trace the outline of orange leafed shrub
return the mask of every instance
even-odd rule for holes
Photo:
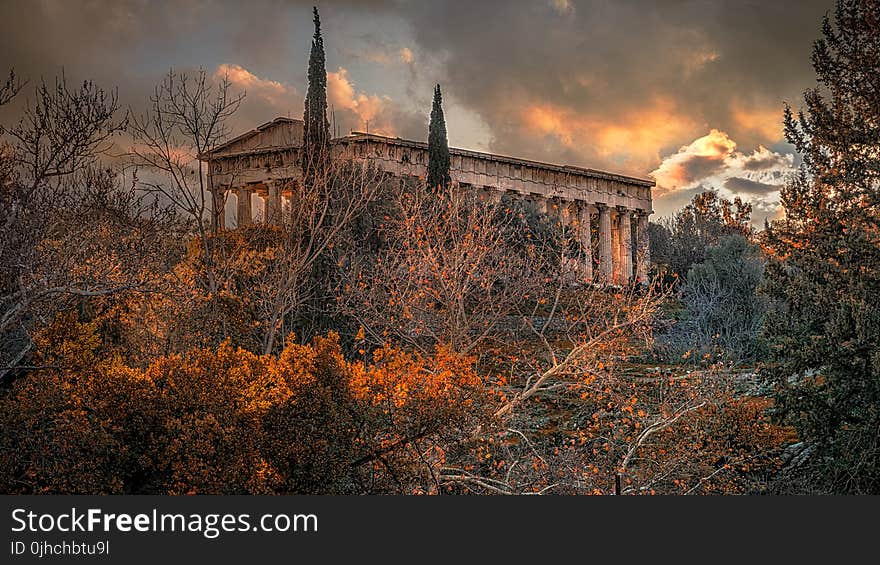
[[[417,353],[405,353],[386,345],[374,353],[374,364],[368,367],[359,366],[352,381],[352,390],[356,398],[377,405],[389,404],[398,409],[405,406],[428,402],[459,406],[469,406],[473,400],[468,396],[480,387],[481,382],[473,369],[473,359],[457,355],[445,346],[438,346],[435,356],[428,361]]]
[[[39,361],[47,367],[18,381],[0,397],[0,491],[11,493],[321,493],[392,490],[387,475],[412,464],[410,442],[434,440],[472,418],[481,388],[470,361],[440,349],[431,357],[403,353],[387,347],[379,351],[371,364],[346,361],[334,333],[307,345],[287,344],[279,356],[257,355],[226,343],[215,349],[196,349],[182,355],[162,356],[143,370],[125,366],[119,358],[104,354],[95,326],[63,315],[37,341]],[[382,460],[382,477],[369,464]]]

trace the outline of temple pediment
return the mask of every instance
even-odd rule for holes
[[[304,124],[302,120],[283,117],[279,117],[228,141],[202,156],[204,160],[229,156],[272,151],[283,148],[300,147],[302,143]]]

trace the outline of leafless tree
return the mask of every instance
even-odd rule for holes
[[[15,73],[14,69],[10,69],[8,77],[0,86],[0,107],[10,102],[18,93],[24,85]]]
[[[495,423],[474,432],[471,453],[463,459],[449,458],[435,470],[441,487],[460,491],[503,494],[586,493],[629,494],[710,492],[721,483],[723,492],[739,492],[750,487],[748,473],[771,460],[780,435],[765,418],[766,406],[744,389],[740,373],[721,363],[692,371],[682,366],[648,369],[632,358],[650,344],[656,319],[668,294],[655,285],[644,288],[617,289],[590,287],[564,290],[544,311],[524,317],[524,324],[532,330],[532,337],[510,347],[506,370],[496,386],[501,400],[494,410]],[[488,459],[492,464],[473,464]]]
[[[448,190],[430,191],[417,187],[398,192],[382,227],[387,245],[375,255],[353,262],[347,272],[345,310],[363,327],[367,337],[376,345],[389,341],[428,352],[437,344],[447,345],[464,355],[504,332],[504,326],[523,304],[534,302],[543,283],[542,267],[550,260],[539,245],[515,249],[509,237],[513,216],[505,213],[503,206],[471,190],[454,186]]]
[[[115,94],[108,95],[89,81],[72,90],[62,76],[51,89],[43,82],[36,90],[35,101],[27,107],[19,123],[7,130],[10,143],[0,148],[1,177],[0,204],[6,213],[0,229],[0,265],[3,277],[0,292],[0,336],[2,355],[0,378],[21,367],[31,350],[31,336],[34,328],[50,321],[55,313],[82,301],[133,291],[150,291],[155,282],[144,267],[164,238],[157,235],[163,212],[157,207],[149,206],[120,184],[114,170],[103,165],[99,159],[126,124],[124,117],[120,118]]]
[[[311,182],[297,184],[291,199],[289,213],[277,227],[276,251],[259,282],[252,290],[263,327],[261,346],[264,353],[271,353],[278,342],[278,336],[289,333],[290,324],[286,321],[308,300],[323,298],[328,301],[321,306],[328,309],[333,308],[332,297],[322,295],[321,283],[326,284],[326,273],[315,275],[314,270],[320,258],[336,263],[342,260],[334,251],[345,245],[341,238],[348,233],[351,224],[379,194],[388,181],[387,175],[369,164],[338,159],[325,163],[321,170],[312,172]]]
[[[244,93],[234,94],[230,92],[231,84],[227,76],[214,83],[203,68],[191,76],[170,71],[155,89],[150,99],[150,110],[145,114],[132,116],[130,130],[134,140],[130,154],[135,165],[145,166],[162,174],[163,180],[141,182],[143,189],[171,203],[193,223],[204,254],[204,286],[209,293],[215,293],[218,289],[214,240],[211,235],[218,229],[218,214],[222,212],[222,202],[218,202],[212,187],[207,186],[208,180],[199,157],[225,140],[229,132],[227,121],[238,109],[244,97]]]
[[[77,89],[70,89],[65,77],[61,76],[52,88],[42,81],[35,91],[36,101],[27,107],[21,120],[7,131],[14,145],[16,164],[22,183],[31,191],[40,190],[44,192],[53,188],[49,185],[53,180],[76,174],[95,164],[97,157],[110,149],[113,137],[121,134],[126,126],[126,117],[119,117],[118,99],[115,92],[108,93],[86,80]]]

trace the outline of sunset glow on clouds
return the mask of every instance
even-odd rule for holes
[[[729,133],[719,128],[706,128],[689,108],[682,107],[673,96],[655,96],[638,107],[623,107],[613,111],[586,111],[578,105],[531,99],[527,92],[510,97],[497,109],[517,118],[504,133],[508,143],[523,136],[544,140],[543,149],[549,154],[520,154],[525,157],[606,169],[656,179],[655,208],[659,215],[671,214],[702,190],[714,190],[726,198],[739,197],[753,204],[756,224],[778,214],[779,188],[794,168],[793,155],[773,152],[764,146],[782,140],[780,112],[777,107],[748,104],[735,96],[728,104],[728,124],[751,142],[759,141],[751,150],[743,151]],[[343,133],[353,130],[365,130],[386,135],[401,135],[401,124],[418,121],[418,114],[403,109],[390,96],[359,90],[347,67],[340,66],[328,73],[328,103]],[[250,100],[261,101],[270,113],[281,115],[302,104],[302,95],[292,86],[254,73],[240,65],[223,63],[216,68],[215,77],[228,76],[233,85],[247,91]],[[689,75],[721,57],[714,51],[702,48],[682,55],[682,72]],[[585,72],[566,77],[566,89],[600,91],[610,86],[599,77]],[[397,49],[399,63],[415,65],[414,52],[406,47]],[[391,50],[379,61],[373,56],[364,58],[384,65],[391,64]]]
[[[261,98],[276,108],[287,107],[293,98],[301,97],[293,86],[285,85],[277,81],[260,78],[238,64],[219,64],[214,74],[216,80],[226,76],[232,85],[238,89],[246,92],[247,96]]]
[[[522,123],[527,130],[534,134],[554,138],[588,163],[595,153],[604,158],[605,162],[613,162],[629,171],[644,170],[656,164],[660,158],[660,149],[695,131],[695,125],[685,114],[677,112],[673,102],[669,100],[656,100],[651,107],[634,110],[618,115],[605,117],[581,113],[572,109],[539,103],[528,106],[522,110]]]
[[[743,130],[759,136],[765,140],[770,142],[779,140],[783,138],[782,117],[781,105],[778,104],[768,108],[745,108],[740,102],[734,102],[731,107],[732,118],[737,126]]]
[[[682,147],[675,153],[667,157],[651,175],[658,183],[655,192],[655,208],[669,208],[670,212],[676,210],[694,195],[705,190],[714,190],[727,199],[738,197],[753,204],[753,221],[760,226],[766,217],[777,217],[779,210],[779,190],[790,174],[794,172],[794,155],[774,152],[762,146],[748,153],[738,151],[736,142],[725,132],[713,129],[707,134]]]
[[[340,67],[334,72],[328,72],[327,81],[328,112],[334,112],[342,135],[351,130],[365,130],[368,124],[371,132],[386,135],[398,135],[398,124],[407,119],[389,96],[370,94],[358,91],[346,68]],[[240,65],[224,63],[218,66],[214,73],[215,80],[226,76],[235,89],[246,93],[246,102],[253,109],[254,105],[261,108],[264,115],[263,122],[290,113],[291,109],[299,110],[303,103],[303,96],[293,87],[271,79],[258,76]],[[252,127],[260,124],[242,124],[243,128]]]
[[[780,186],[793,168],[793,155],[775,153],[761,145],[749,152],[742,152],[729,134],[716,128],[699,136],[700,125],[670,98],[656,98],[648,106],[603,116],[547,102],[521,103],[517,128],[528,134],[566,148],[574,163],[602,167],[632,174],[651,170],[650,175],[657,183],[655,194],[657,213],[670,214],[701,190],[714,190],[729,198],[738,196],[754,205],[756,222],[777,213]],[[399,122],[407,116],[389,96],[364,92],[358,89],[346,67],[328,73],[328,104],[345,133],[350,130],[366,130],[385,135],[400,135]],[[246,91],[251,100],[262,101],[272,115],[282,115],[291,107],[299,108],[303,96],[292,86],[257,75],[237,64],[220,64],[215,71],[215,77],[227,76],[234,86]],[[780,120],[776,110],[747,109],[738,101],[731,106],[731,118],[743,130],[768,143],[782,138]],[[401,61],[413,64],[413,53],[405,48],[399,51]],[[689,137],[693,140],[674,151],[661,150]],[[596,84],[582,77],[576,82],[583,87],[592,87]]]
[[[348,76],[348,72],[344,67],[339,67],[336,72],[328,72],[327,83],[328,104],[332,105],[337,114],[341,111],[347,112],[354,117],[354,129],[366,129],[368,125],[370,132],[386,135],[395,135],[397,130],[393,118],[393,113],[390,108],[392,101],[388,96],[382,96],[357,92],[355,86]]]
[[[671,213],[703,187],[747,197],[763,215],[775,206],[781,176],[794,165],[793,148],[784,144],[780,119],[784,100],[799,107],[804,90],[816,84],[808,53],[832,0],[780,0],[764,3],[718,0],[695,10],[690,3],[566,0],[507,2],[445,0],[441,2],[335,2],[320,6],[328,72],[328,97],[339,133],[365,129],[412,139],[426,139],[433,85],[441,83],[450,145],[545,161],[658,178],[654,207],[659,216]],[[280,116],[302,117],[312,25],[310,3],[227,3],[221,11],[212,0],[191,0],[183,11],[176,4],[96,0],[86,3],[62,2],[0,3],[0,50],[25,80],[51,79],[63,70],[71,80],[91,79],[108,90],[118,86],[121,105],[142,112],[154,87],[170,67],[181,73],[207,67],[215,78],[227,73],[236,92],[248,92],[229,126],[237,134]],[[0,111],[17,111],[11,104]],[[769,164],[757,170],[758,160]]]
[[[779,204],[779,189],[794,168],[794,155],[774,152],[761,145],[748,152],[739,151],[737,142],[724,131],[713,129],[674,151],[662,153],[660,149],[692,135],[700,127],[684,113],[679,113],[671,101],[659,100],[652,107],[605,119],[546,104],[533,104],[523,109],[521,123],[531,133],[557,141],[588,162],[597,156],[618,163],[618,170],[643,170],[656,167],[648,174],[658,182],[654,192],[656,211],[662,215],[670,214],[685,204],[696,194],[705,190],[712,190],[729,199],[737,197],[753,204],[755,222],[761,224],[764,218],[776,215]],[[735,113],[738,119],[770,142],[782,138],[778,115],[740,112]]]
[[[732,155],[736,148],[736,144],[726,133],[713,129],[706,135],[695,140],[664,160],[658,168],[651,173],[658,185],[655,193],[659,196],[671,191],[688,188],[695,182],[719,171],[725,166],[725,161]]]

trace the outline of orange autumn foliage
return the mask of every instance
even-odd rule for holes
[[[393,475],[406,475],[404,468],[410,464],[412,441],[433,441],[473,419],[482,389],[469,360],[440,349],[430,357],[402,353],[387,346],[369,363],[346,361],[334,333],[306,345],[288,343],[278,356],[257,355],[226,343],[215,349],[196,349],[184,354],[161,357],[144,369],[128,367],[116,356],[104,355],[95,324],[79,322],[73,315],[60,316],[38,339],[38,359],[48,367],[14,383],[0,398],[0,490],[11,493],[339,493],[363,491],[367,479],[373,492],[392,490]]]

